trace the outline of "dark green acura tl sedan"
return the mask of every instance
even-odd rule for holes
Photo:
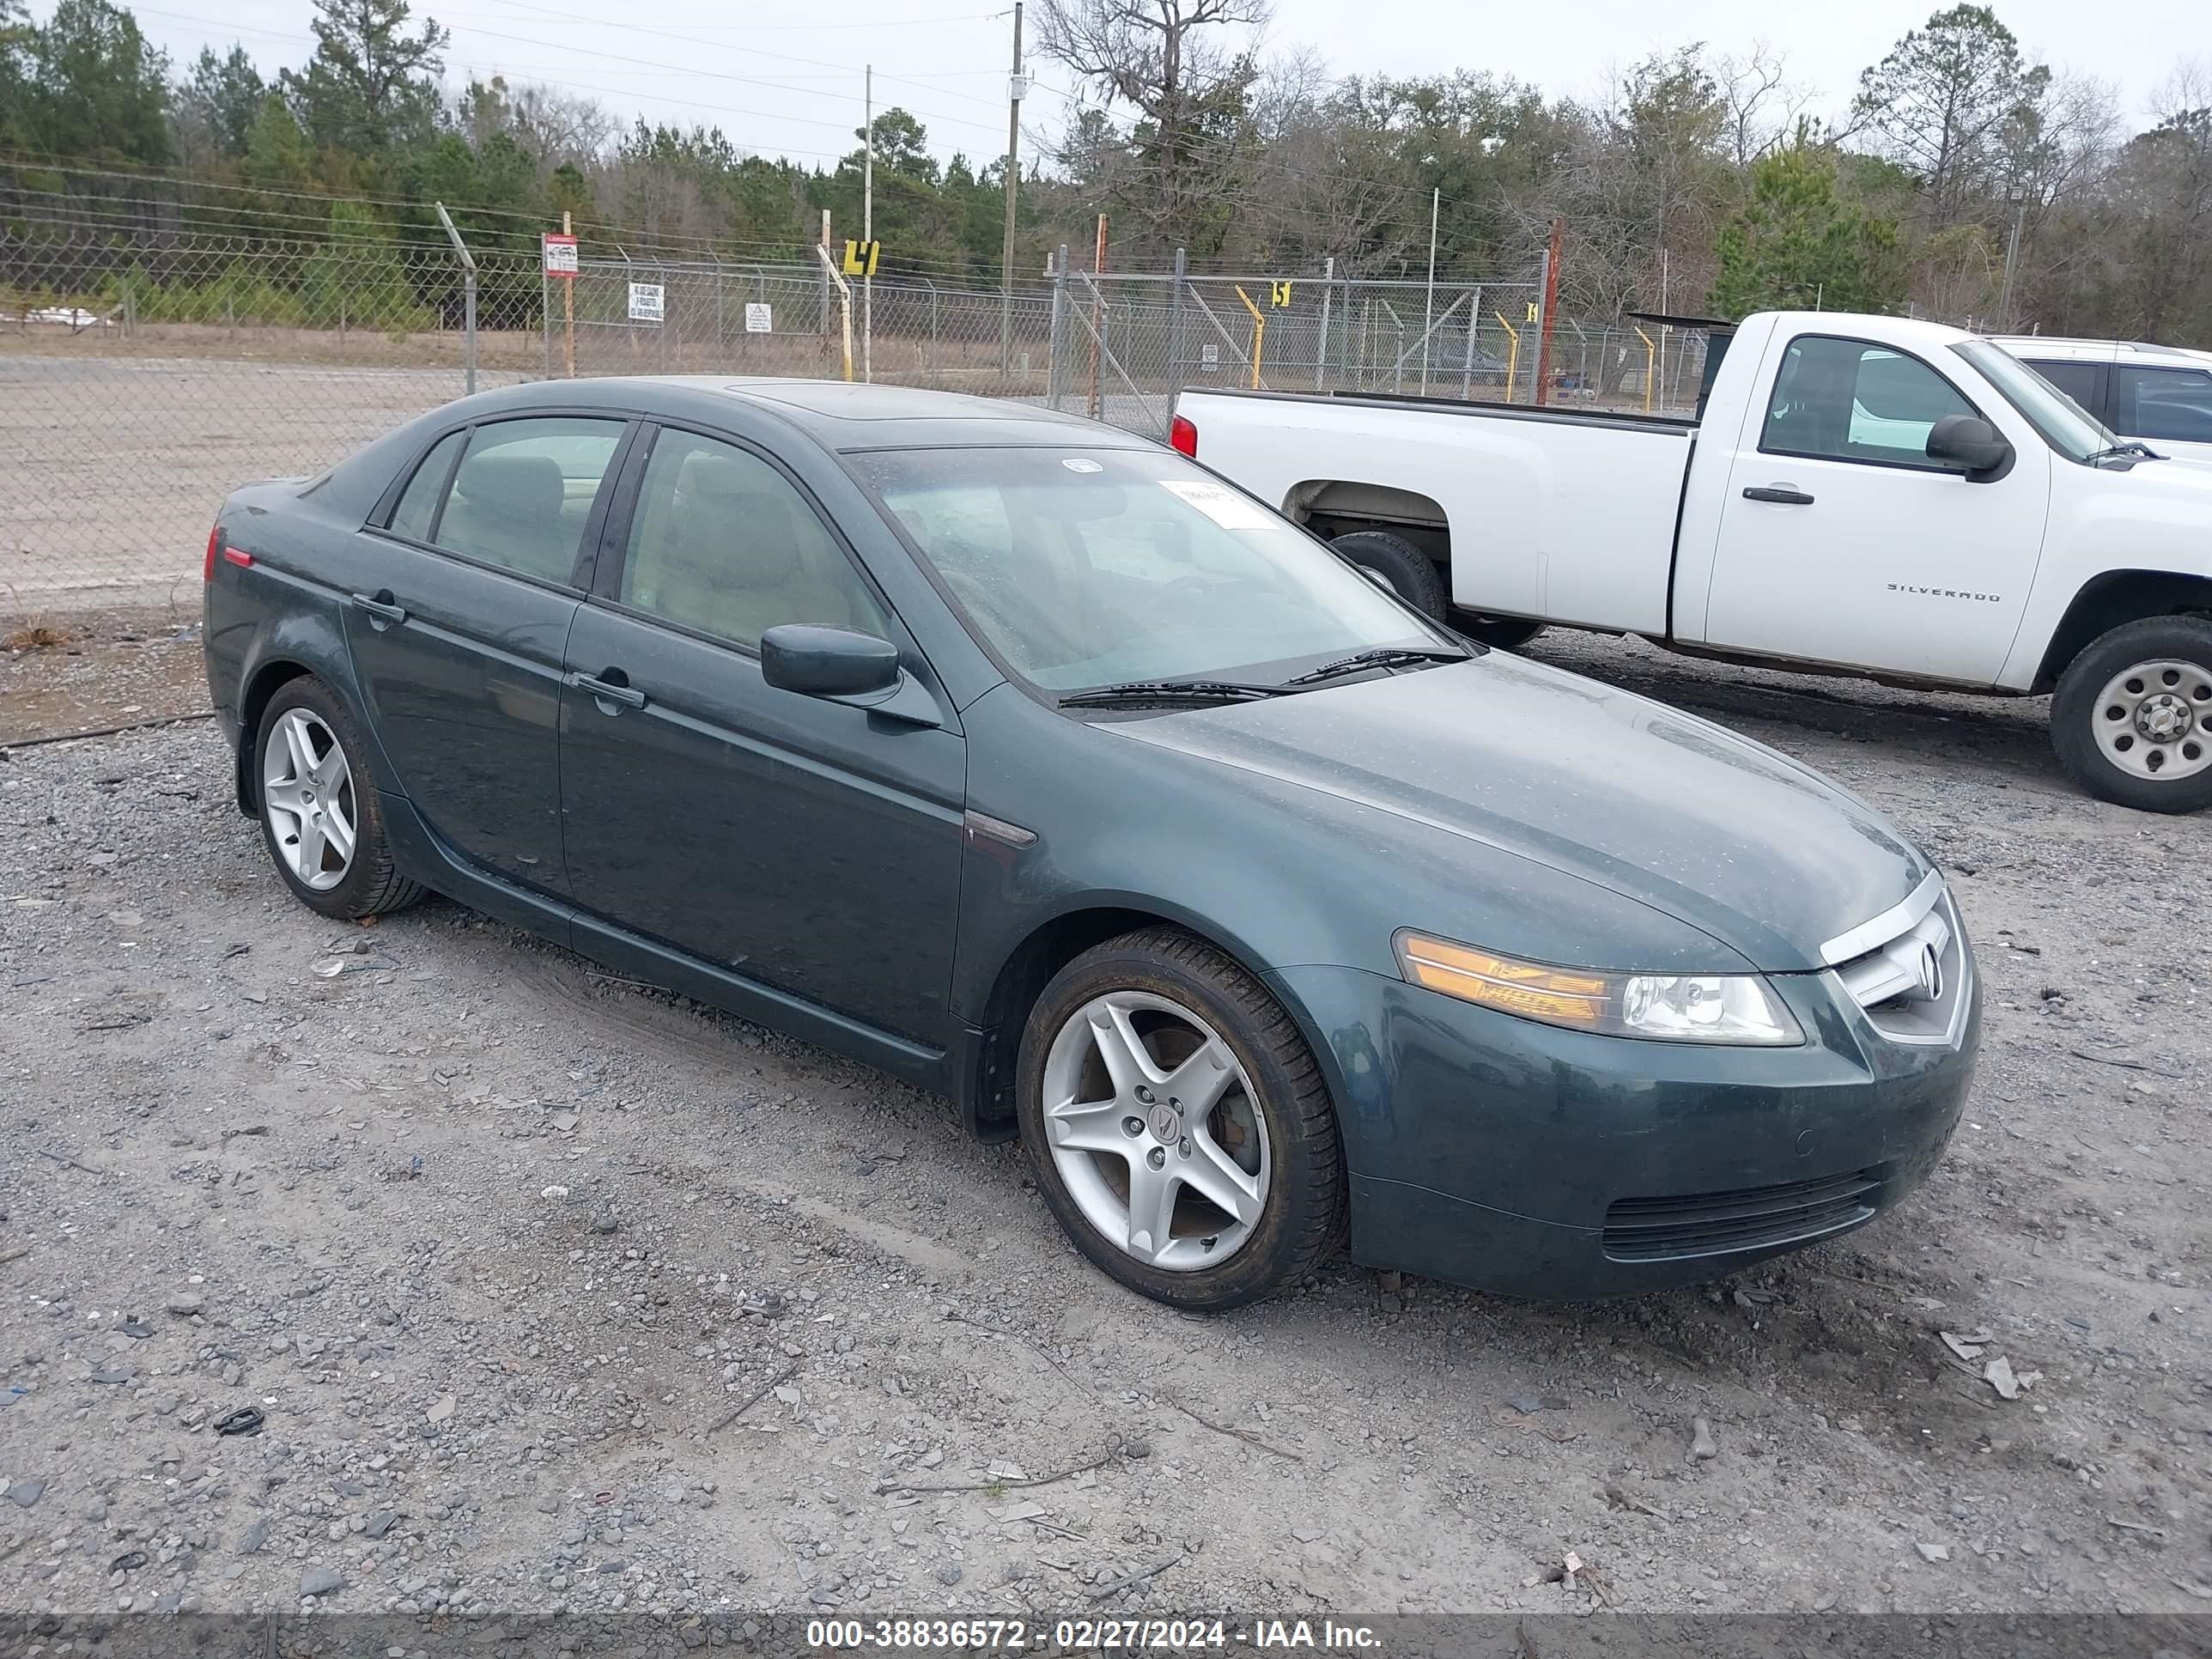
[[[1697,718],[1440,630],[1270,509],[1176,453],[1101,425],[968,397],[842,384],[694,378],[540,384],[473,396],[405,425],[319,477],[249,486],[227,501],[208,543],[205,641],[213,700],[236,747],[236,795],[298,899],[334,918],[395,910],[432,890],[633,974],[948,1094],[978,1137],[1022,1139],[1043,1197],[1079,1251],[1129,1287],[1180,1307],[1222,1310],[1299,1280],[1345,1243],[1358,1261],[1547,1298],[1633,1291],[1708,1276],[1861,1225],[1924,1177],[1951,1134],[1970,1083],[1980,999],[1972,954],[1942,875],[1892,824],[1808,769]]]

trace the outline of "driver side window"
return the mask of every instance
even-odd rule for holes
[[[1948,471],[1927,457],[1925,447],[1932,426],[1945,416],[1978,413],[1950,383],[1919,360],[1869,342],[1807,335],[1790,343],[1774,386],[1759,447],[1766,453]]]
[[[767,629],[787,623],[823,624],[888,637],[889,627],[878,603],[809,503],[780,472],[759,458],[733,446],[676,429],[662,429],[654,441],[632,517],[618,596],[623,604],[739,646],[754,649]]]

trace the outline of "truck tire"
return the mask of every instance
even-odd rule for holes
[[[2144,811],[2188,813],[2212,805],[2212,617],[2178,615],[2141,619],[2114,628],[2091,643],[2069,665],[2058,684],[2051,714],[2054,746],[2063,769],[2087,793]]]
[[[1401,537],[1383,531],[1352,532],[1334,538],[1329,545],[1344,559],[1417,610],[1440,623],[1445,621],[1448,607],[1446,590],[1436,564],[1421,550]]]
[[[1543,632],[1547,625],[1543,622],[1517,617],[1494,616],[1455,608],[1450,612],[1449,623],[1456,631],[1482,643],[1502,649],[1513,650],[1527,643]]]

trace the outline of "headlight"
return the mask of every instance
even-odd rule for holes
[[[1455,998],[1525,1018],[1607,1035],[1668,1041],[1739,1045],[1787,1046],[1803,1042],[1802,1029],[1762,976],[1600,974],[1530,963],[1401,930],[1394,939],[1402,974],[1408,981]]]

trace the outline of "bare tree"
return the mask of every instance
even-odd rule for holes
[[[1742,170],[1788,140],[1811,100],[1809,90],[1789,79],[1785,56],[1764,40],[1754,42],[1747,55],[1727,54],[1717,59],[1713,79],[1723,105],[1728,143],[1736,167]]]
[[[1126,104],[1137,118],[1127,143],[1130,167],[1122,182],[1122,204],[1139,217],[1140,237],[1155,252],[1176,246],[1217,245],[1226,223],[1220,198],[1245,139],[1246,97],[1260,75],[1252,38],[1271,18],[1270,0],[1043,0],[1039,12],[1041,51],[1062,63],[1100,93],[1109,105]]]

